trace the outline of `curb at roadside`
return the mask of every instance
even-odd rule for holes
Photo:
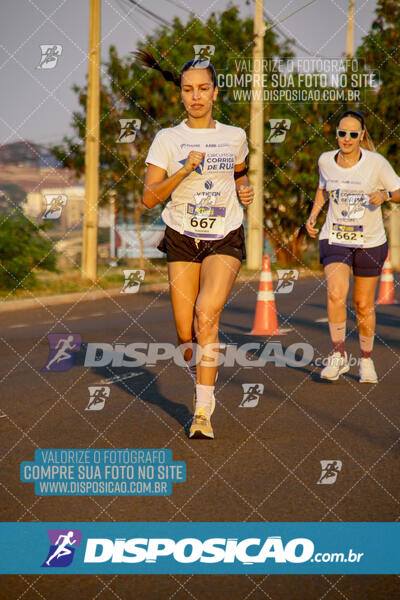
[[[109,297],[117,296],[121,294],[121,288],[111,288],[107,289],[86,290],[86,291],[55,295],[43,296],[6,301],[0,301],[0,313],[26,309],[37,308],[45,306],[52,306],[80,302],[93,301]],[[142,286],[140,293],[163,291],[169,290],[169,282],[161,282]],[[258,284],[259,280],[257,275],[252,276],[248,275],[241,276],[239,275],[235,283],[246,282],[253,282]],[[276,274],[273,274],[273,280],[277,280]]]

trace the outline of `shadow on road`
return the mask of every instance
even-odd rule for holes
[[[104,380],[104,385],[111,384],[117,386],[133,398],[138,398],[144,402],[155,406],[162,410],[171,417],[188,433],[192,419],[192,414],[186,405],[180,402],[172,401],[161,393],[158,383],[158,374],[151,371],[144,366],[136,367],[116,367],[110,365],[101,367],[91,367],[91,370]],[[86,344],[82,344],[81,350],[76,354],[75,365],[83,365],[86,353]]]

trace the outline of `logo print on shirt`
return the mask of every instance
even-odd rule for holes
[[[204,158],[206,157],[203,157],[201,163],[191,172],[195,172],[201,175],[204,167]],[[179,160],[178,162],[183,165],[184,165],[187,159],[187,158],[182,159],[184,160]]]
[[[342,192],[341,197],[341,214],[344,218],[349,219],[359,219],[363,218],[366,208],[369,204],[368,200],[364,193],[356,192]]]
[[[329,200],[331,200],[337,204],[339,203],[339,201],[340,189],[334,189],[332,190],[328,190],[329,198]]]

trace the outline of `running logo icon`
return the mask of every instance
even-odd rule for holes
[[[49,344],[49,357],[42,371],[62,372],[67,371],[73,366],[74,360],[74,352],[80,351],[81,345],[81,336],[78,334],[67,334],[49,334],[47,337]]]
[[[90,397],[88,404],[85,410],[98,411],[103,409],[105,405],[106,399],[108,399],[110,395],[110,386],[89,386],[88,389]]]
[[[80,547],[82,536],[81,530],[70,530],[54,529],[46,531],[49,537],[50,545],[48,554],[44,562],[41,566],[46,568],[49,567],[67,567],[72,563],[76,547]]]
[[[40,45],[41,53],[41,59],[39,65],[36,67],[39,69],[53,69],[57,65],[58,59],[61,55],[62,51],[62,45],[55,45]]]
[[[211,56],[213,56],[215,52],[215,45],[193,45],[193,49],[195,54],[195,58],[198,62],[196,64],[196,68],[207,68],[210,63]]]
[[[63,208],[67,202],[67,196],[64,194],[45,194],[46,205],[46,209],[43,215],[43,219],[57,219],[61,216]]]
[[[247,407],[245,408],[255,407],[258,405],[260,396],[263,394],[264,388],[264,384],[252,383],[248,384],[242,384],[244,395],[239,407]]]
[[[271,129],[270,134],[267,140],[266,139],[267,143],[280,143],[284,141],[286,137],[286,133],[290,130],[291,123],[291,119],[272,119],[272,117],[269,121],[270,127]]]
[[[321,475],[316,484],[323,484],[330,485],[335,483],[337,479],[338,474],[342,469],[342,461],[338,460],[320,460],[321,468]]]
[[[329,200],[335,202],[333,203],[339,204],[340,189],[331,189],[333,190],[328,190],[328,192]]]
[[[293,290],[294,284],[297,279],[299,274],[297,270],[293,269],[283,270],[277,270],[278,276],[278,282],[274,293],[289,293]]]
[[[135,140],[137,133],[141,127],[141,119],[124,118],[119,120],[120,126],[120,133],[118,138],[117,143],[131,143]]]
[[[145,271],[140,269],[135,270],[123,270],[125,279],[124,285],[120,293],[137,293],[139,290],[141,282],[144,280],[145,275]]]

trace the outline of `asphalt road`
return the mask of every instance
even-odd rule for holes
[[[0,371],[1,407],[5,415],[0,421],[1,458],[0,497],[1,521],[396,521],[399,517],[400,305],[377,307],[377,334],[373,356],[380,381],[377,385],[359,384],[356,365],[336,383],[320,381],[314,362],[299,367],[279,366],[270,361],[263,367],[237,365],[220,367],[216,391],[217,406],[212,420],[215,434],[214,441],[189,440],[186,433],[190,424],[193,385],[187,372],[169,359],[131,369],[124,367],[84,367],[86,343],[128,344],[135,342],[177,343],[168,293],[140,293],[104,299],[0,314],[1,340]],[[376,600],[400,597],[400,578],[393,576],[252,576],[241,575],[227,576],[17,576],[1,576],[0,600],[94,598],[101,600],[137,598],[162,600],[205,599],[335,600],[369,598]],[[171,448],[174,459],[187,463],[187,483],[175,483],[171,497],[35,497],[33,484],[19,481],[19,463],[33,459],[36,448]],[[258,282],[237,284],[221,317],[220,341],[232,345],[253,342],[282,344],[283,352],[294,343],[307,344],[315,359],[327,355],[331,350],[326,319],[325,290],[321,277],[298,280],[292,293],[276,295],[280,326],[292,331],[269,339],[248,335],[253,323]],[[48,356],[48,333],[80,333],[84,345],[75,356],[75,365],[66,372],[43,372]],[[108,380],[110,395],[102,410],[88,411],[89,387]],[[321,460],[341,461],[342,467],[334,484],[320,486]],[[356,358],[360,357],[354,315],[349,304],[347,351]],[[265,389],[253,406],[243,406],[243,384],[262,384]]]

